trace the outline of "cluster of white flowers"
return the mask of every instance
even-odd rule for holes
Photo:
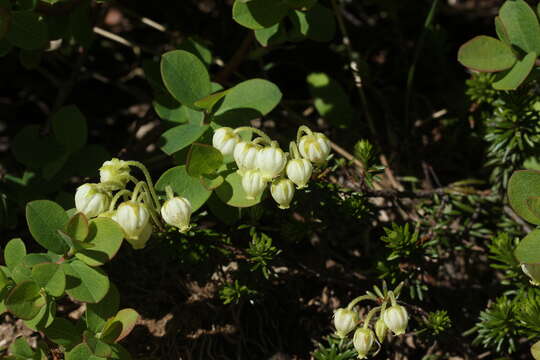
[[[162,204],[156,193],[148,171],[141,163],[134,161],[125,161],[114,158],[105,162],[99,170],[100,176],[100,183],[87,183],[78,187],[75,196],[75,205],[77,210],[89,218],[98,217],[109,217],[118,223],[123,230],[125,239],[136,249],[144,248],[153,231],[153,224],[158,227],[162,226],[161,220],[170,225],[179,228],[182,233],[190,229],[190,221],[192,210],[189,200],[179,196],[175,197],[170,187],[166,188],[168,199]],[[139,180],[131,174],[131,167],[137,167],[144,173],[145,181]],[[133,191],[127,189],[127,185],[131,180],[134,184]],[[120,198],[123,202],[116,206]]]
[[[279,146],[277,142],[272,140],[263,132],[255,128],[243,127],[233,129],[229,127],[223,127],[216,130],[213,137],[213,146],[225,156],[232,156],[238,168],[238,172],[242,177],[242,186],[246,194],[247,199],[252,200],[261,195],[270,183],[270,194],[281,209],[287,209],[292,201],[296,189],[301,189],[306,187],[311,177],[314,166],[321,167],[327,162],[331,149],[330,142],[324,134],[311,131],[308,127],[302,126],[298,132],[297,141],[292,141],[289,145],[289,153],[284,152]],[[243,141],[238,133],[247,130],[260,136],[251,141]]]
[[[356,304],[363,300],[377,300],[370,295],[366,296],[362,296],[354,300],[345,308],[337,309],[334,313],[334,318],[335,334],[342,339],[346,338],[354,330],[353,340],[353,344],[358,354],[358,359],[366,359],[371,352],[374,356],[378,351],[372,351],[374,343],[377,343],[380,347],[387,335],[389,328],[395,336],[405,334],[409,318],[406,309],[397,303],[391,290],[389,299],[384,301],[382,306],[372,309],[367,315],[363,322],[363,326],[359,326],[360,324],[358,313],[353,309]],[[373,327],[375,331],[370,328],[370,323],[374,315],[380,311],[381,314]],[[393,305],[388,308],[385,307],[388,301]]]

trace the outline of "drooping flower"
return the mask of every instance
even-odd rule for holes
[[[161,209],[161,214],[165,222],[180,229],[181,232],[185,232],[190,229],[190,221],[192,210],[191,203],[186,198],[180,197],[173,197],[164,203]]]
[[[341,338],[345,338],[351,331],[355,329],[358,323],[358,316],[356,312],[352,310],[345,308],[338,308],[334,313],[333,320],[334,318],[334,325],[336,329],[336,335]]]
[[[259,151],[263,148],[259,145],[251,142],[245,142],[243,141],[238,143],[235,147],[233,155],[235,161],[238,167],[240,175],[246,171],[256,169],[257,166],[256,161]]]
[[[213,146],[221,152],[225,156],[232,155],[236,146],[241,140],[239,135],[235,133],[233,129],[229,127],[222,127],[214,131],[212,142]]]
[[[275,146],[268,146],[261,149],[257,155],[256,164],[257,168],[261,171],[262,176],[268,180],[275,178],[281,174],[285,167],[287,163],[287,157],[285,153],[279,147]]]
[[[398,305],[394,305],[384,311],[382,315],[385,325],[396,335],[400,335],[405,333],[408,323],[408,314],[406,310],[403,306]]]
[[[148,239],[150,235],[148,235],[148,228],[150,216],[149,212],[144,204],[132,201],[127,201],[120,204],[112,218],[115,221],[121,226],[124,232],[126,240],[138,243],[144,238]],[[150,229],[151,231],[151,224]]]
[[[330,141],[325,135],[321,133],[316,132],[309,135],[305,135],[301,137],[298,146],[299,151],[303,158],[307,159],[317,165],[320,165],[325,163],[330,153],[331,149]]]
[[[304,188],[307,184],[311,177],[313,167],[310,161],[306,159],[293,159],[288,162],[286,169],[286,173],[288,178],[296,184],[298,189]]]
[[[281,178],[272,183],[270,190],[273,198],[278,204],[280,209],[285,209],[289,208],[291,202],[294,196],[295,189],[294,184],[291,180],[285,178]]]
[[[108,210],[110,204],[111,198],[110,194],[102,189],[98,184],[87,183],[78,187],[75,196],[75,205],[77,210],[89,218],[95,217]]]
[[[247,196],[245,197],[249,200],[253,200],[261,194],[264,190],[266,188],[267,182],[263,177],[260,171],[255,169],[253,169],[245,172],[242,178],[242,186]]]
[[[370,351],[372,347],[375,340],[375,337],[372,330],[367,328],[358,328],[355,332],[353,338],[353,344],[355,348],[358,353],[358,359],[365,359]]]
[[[106,183],[112,186],[116,189],[120,189],[124,188],[129,180],[130,176],[130,168],[126,161],[121,160],[116,158],[110,160],[103,163],[99,170],[101,183]]]

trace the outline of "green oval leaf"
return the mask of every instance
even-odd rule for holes
[[[207,125],[189,124],[184,124],[171,128],[161,135],[164,141],[164,145],[160,147],[166,154],[171,155],[174,153],[183,149],[199,139],[206,131],[209,127]]]
[[[53,131],[56,139],[60,144],[64,145],[69,152],[75,152],[83,148],[87,141],[87,126],[86,119],[77,107],[72,105],[61,108],[51,119]]]
[[[163,55],[161,62],[161,73],[165,87],[177,101],[184,105],[193,105],[196,101],[209,95],[211,91],[211,86],[210,77],[205,66],[198,57],[184,50],[174,50]]]
[[[105,360],[107,359],[103,357],[99,357],[93,354],[92,351],[89,346],[85,343],[81,343],[75,347],[65,355],[65,360]]]
[[[233,19],[241,25],[250,29],[255,30],[269,27],[279,22],[287,13],[289,9],[287,6],[280,1],[254,0],[246,3],[235,1],[233,8]]]
[[[187,159],[186,168],[188,174],[194,177],[199,177],[202,175],[215,173],[215,172],[223,163],[223,156],[219,150],[209,145],[196,143],[191,146]]]
[[[481,35],[470,40],[461,46],[458,52],[458,61],[464,66],[478,71],[487,72],[495,72],[509,69],[516,61],[516,57],[511,48],[502,41],[491,37]]]
[[[87,308],[85,314],[87,328],[95,333],[100,332],[106,321],[117,313],[119,306],[119,292],[115,285],[111,282],[109,290],[105,297],[98,303],[92,304],[87,304]]]
[[[317,4],[307,11],[295,11],[290,16],[293,26],[292,36],[294,37],[299,35],[293,33],[296,32],[312,40],[322,42],[327,42],[332,40],[335,34],[336,26],[334,13],[329,9],[319,4]]]
[[[515,251],[515,255],[518,261],[523,264],[540,264],[540,229],[535,229],[528,234],[518,245]]]
[[[72,322],[66,319],[59,317],[54,319],[53,323],[44,330],[44,332],[48,339],[57,344],[63,346],[67,349],[70,349],[77,344],[81,342],[81,338],[80,331],[74,326]]]
[[[214,115],[213,121],[221,125],[228,126],[257,118],[266,115],[278,105],[282,97],[282,93],[276,85],[269,81],[262,79],[252,79],[243,82],[230,89],[217,108]]]
[[[526,55],[523,59],[519,60],[511,69],[505,72],[498,74],[496,80],[493,84],[493,88],[500,90],[514,90],[518,88],[525,80],[532,70],[534,66],[536,60],[537,54],[533,52]]]
[[[52,136],[44,136],[40,134],[40,127],[36,125],[27,125],[14,137],[12,150],[17,160],[27,166],[33,169],[46,169],[49,174],[54,173],[55,167],[62,163],[62,159],[66,160],[64,155],[65,149],[61,145],[56,142]]]
[[[527,202],[530,197],[540,196],[540,171],[528,170],[523,170],[521,171],[517,171],[513,173],[508,183],[508,196],[510,204],[514,211],[525,220],[536,225],[540,225],[540,219],[531,212]]]
[[[72,239],[80,241],[84,241],[87,237],[89,232],[89,227],[88,220],[83,213],[77,213],[71,217],[67,224],[65,233]]]
[[[211,194],[211,191],[207,190],[201,183],[199,179],[191,176],[187,172],[185,166],[178,166],[170,169],[164,172],[156,184],[156,189],[160,191],[164,191],[166,186],[169,185],[177,195],[187,198],[191,204],[194,212],[198,209],[207,201]]]
[[[117,223],[111,219],[107,218],[97,218],[91,220],[88,227],[89,231],[85,244],[91,244],[92,247],[81,249],[75,254],[76,257],[91,266],[100,266],[112,259],[116,254],[121,246],[123,238],[123,231]]]
[[[24,359],[29,358],[27,359],[32,359],[35,355],[32,349],[23,337],[19,337],[10,345],[9,350],[11,354],[16,356],[21,357]],[[16,358],[16,360],[19,360],[19,358]]]
[[[66,275],[66,292],[71,296],[77,300],[92,303],[96,303],[102,300],[107,293],[109,288],[109,279],[105,273],[99,268],[93,268],[87,265],[83,262],[79,260],[75,260],[70,263],[63,263],[62,267]]]
[[[25,321],[25,325],[35,331],[41,331],[43,330],[52,324],[55,318],[56,312],[56,302],[48,300],[46,305],[42,307],[37,315],[33,319]]]
[[[62,207],[54,202],[47,200],[38,200],[27,203],[26,210],[26,217],[29,229],[35,240],[41,245],[47,249],[57,254],[63,254],[69,250],[67,246],[61,238],[57,231],[63,229],[68,220],[68,216]]]
[[[352,120],[354,116],[354,110],[352,106],[347,93],[339,83],[324,73],[313,73],[307,76],[307,81],[310,87],[310,91],[314,99],[314,105],[318,113],[323,117],[337,126],[343,126],[349,124]]]
[[[45,289],[47,293],[52,296],[59,297],[64,293],[66,282],[66,278],[64,273],[60,265],[53,263],[44,263],[35,265],[32,269],[32,277],[40,287]]]
[[[124,309],[118,312],[115,317],[107,321],[103,329],[101,339],[106,342],[111,343],[119,342],[124,338],[131,332],[135,325],[139,317],[139,315],[135,310],[127,308],[129,309]]]
[[[24,320],[29,320],[33,318],[38,314],[40,310],[45,304],[45,300],[40,294],[40,287],[33,281],[23,281],[12,289],[5,300],[5,304],[8,310],[16,316]]]
[[[520,48],[527,53],[534,52],[540,55],[540,25],[537,16],[531,7],[523,0],[513,0],[509,1],[506,1],[500,9],[499,16],[507,31],[511,43]]]
[[[287,34],[284,27],[283,22],[280,22],[266,28],[255,30],[255,36],[257,40],[261,45],[265,47],[271,45],[275,45],[283,42],[287,40]]]
[[[23,259],[26,255],[26,248],[24,242],[20,238],[16,238],[9,241],[6,246],[4,250],[4,260],[8,268],[9,268],[12,272],[16,265],[22,262]]]

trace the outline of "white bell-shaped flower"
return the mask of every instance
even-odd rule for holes
[[[126,201],[119,205],[115,213],[111,218],[118,223],[124,231],[126,240],[139,240],[139,236],[144,235],[143,231],[147,230],[147,226],[149,223],[150,215],[145,205],[134,201]]]
[[[161,214],[166,223],[173,226],[179,228],[181,232],[187,232],[190,228],[190,221],[192,210],[191,203],[186,198],[180,197],[173,197],[165,202],[161,208]]]
[[[375,326],[375,333],[380,343],[382,343],[386,337],[387,331],[388,329],[382,318],[381,317],[376,321]]]
[[[229,127],[222,127],[214,131],[212,142],[213,146],[221,152],[225,156],[232,155],[234,151],[235,147],[241,140],[239,135],[235,133],[233,129]]]
[[[109,193],[101,189],[101,187],[97,184],[86,183],[77,188],[75,196],[75,205],[77,210],[89,218],[95,217],[108,210],[109,204],[110,206],[111,197]]]
[[[147,223],[145,227],[143,229],[139,234],[138,236],[129,238],[126,238],[126,241],[132,245],[133,249],[137,250],[142,249],[146,246],[146,244],[150,238],[153,230],[151,223]]]
[[[298,146],[299,151],[302,156],[303,157],[318,165],[325,163],[330,153],[331,149],[330,141],[325,135],[321,133],[316,132],[309,135],[305,135],[301,137]]]
[[[121,160],[116,158],[110,160],[103,163],[99,170],[101,183],[106,183],[112,186],[116,189],[123,189],[129,180],[130,176],[130,168],[126,161]]]
[[[532,285],[539,286],[540,284],[540,264],[521,264],[521,268],[524,273],[531,279],[530,282]]]
[[[281,178],[274,182],[272,184],[270,189],[273,199],[277,202],[280,209],[285,209],[289,208],[291,202],[294,196],[295,189],[294,184],[291,180],[285,178]]]
[[[286,171],[287,177],[295,183],[298,189],[305,188],[310,179],[312,174],[313,167],[310,161],[305,159],[293,159],[288,162],[286,167]]]
[[[345,308],[340,308],[335,311],[333,316],[334,324],[336,331],[336,335],[341,338],[345,338],[349,333],[355,329],[358,323],[358,316],[356,312],[352,310]]]
[[[285,153],[279,147],[275,146],[268,146],[260,150],[257,156],[256,163],[257,168],[261,171],[262,176],[269,180],[270,180],[280,175],[284,169],[287,163],[287,157]]]
[[[383,312],[382,317],[387,327],[396,335],[401,335],[405,333],[408,323],[408,314],[406,310],[403,306],[398,305],[394,305]]]
[[[245,172],[242,177],[242,186],[246,194],[246,198],[249,200],[253,200],[261,194],[266,188],[267,182],[263,177],[260,171],[256,169],[252,169]]]
[[[365,359],[370,351],[374,343],[375,339],[374,333],[371,329],[365,328],[358,328],[355,332],[353,338],[353,344],[358,354],[358,359]]]
[[[256,169],[256,161],[259,151],[263,148],[259,145],[251,142],[246,142],[242,141],[237,144],[234,150],[233,156],[239,170],[240,175],[241,174],[248,170]]]

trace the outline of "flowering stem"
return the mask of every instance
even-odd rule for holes
[[[137,184],[136,189],[136,191],[138,186],[140,188],[138,189],[141,193],[140,195],[144,198],[145,202],[150,206],[147,206],[148,209],[151,217],[155,224],[159,227],[161,231],[164,231],[164,227],[163,229],[161,222],[157,213],[159,210],[154,207],[152,203],[152,199],[149,190],[148,186],[145,182],[141,181]],[[134,193],[135,195],[135,190]]]
[[[133,193],[132,192],[126,189],[124,189],[116,193],[111,201],[109,208],[109,212],[110,211],[114,210],[115,207],[117,202],[120,198],[122,196],[129,196]]]
[[[166,196],[167,194],[167,199],[169,200],[173,198],[174,198],[174,193],[171,186],[169,185],[168,184],[165,188]]]
[[[149,207],[149,211],[152,219],[157,226],[159,227],[160,231],[164,231],[164,227],[163,227],[158,215],[155,209],[151,207]],[[145,195],[147,199],[147,201],[151,202],[151,197],[149,193],[145,191]]]
[[[146,185],[144,181],[140,181],[136,183],[136,184],[131,197],[131,201],[132,201],[136,202],[138,199],[140,191],[141,193],[141,188],[145,186],[143,185]]]
[[[347,307],[348,310],[352,310],[355,305],[362,301],[366,300],[377,301],[377,298],[371,295],[362,295],[364,296],[360,296],[351,301]]]
[[[396,299],[394,295],[393,291],[389,291],[388,294],[389,297],[391,302],[392,306],[396,306],[397,304]]]
[[[239,127],[234,130],[235,134],[236,133],[243,131],[250,131],[260,136],[261,137],[269,144],[272,142],[271,138],[265,133],[261,130],[256,128],[245,126],[241,127]]]
[[[159,199],[155,191],[153,183],[149,173],[147,169],[142,163],[135,161],[127,161],[127,165],[132,166],[134,166],[140,169],[143,173],[146,179],[146,180],[150,194],[153,199],[155,203],[154,206],[158,209],[160,208],[160,204]]]
[[[291,141],[289,145],[289,151],[293,159],[299,159],[301,158],[296,142],[292,141]]]
[[[381,311],[382,307],[378,306],[380,307],[376,307],[370,310],[364,321],[364,323],[363,328],[366,329],[370,326],[369,325],[370,322],[373,317],[377,312]]]
[[[301,138],[302,137],[304,133],[308,135],[312,135],[313,133],[307,126],[303,125],[299,127],[297,133],[297,143],[299,143]]]

